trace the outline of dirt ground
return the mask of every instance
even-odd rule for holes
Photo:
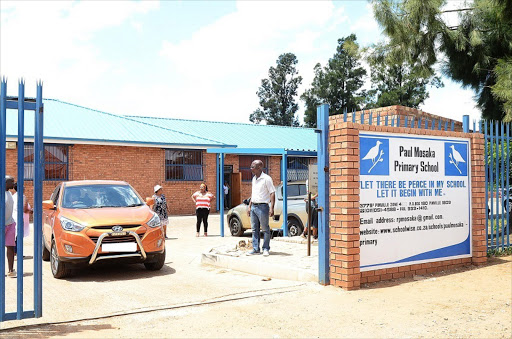
[[[172,218],[173,229],[169,240],[166,267],[159,273],[149,273],[139,266],[114,265],[87,269],[66,280],[57,280],[51,277],[48,263],[43,264],[44,303],[43,318],[2,323],[0,337],[19,338],[44,338],[51,337],[96,338],[225,337],[270,338],[295,337],[364,337],[435,337],[512,338],[512,256],[491,258],[485,267],[470,267],[437,274],[366,285],[361,290],[348,292],[330,286],[324,287],[314,283],[304,283],[273,279],[269,281],[260,276],[200,265],[199,254],[213,244],[235,242],[240,238],[218,237],[218,215],[211,217],[210,238],[195,238],[192,217]]]

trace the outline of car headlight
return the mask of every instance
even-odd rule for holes
[[[86,227],[76,222],[61,216],[59,219],[62,227],[64,230],[78,232],[84,229]]]
[[[147,222],[147,225],[152,228],[153,228],[161,226],[161,222],[159,216],[155,213],[151,219]]]

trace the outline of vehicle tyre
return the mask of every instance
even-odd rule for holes
[[[301,225],[299,221],[296,218],[292,217],[288,219],[288,236],[297,236],[301,235],[303,230]]]
[[[42,247],[42,260],[47,262],[50,261],[50,252],[46,247],[44,239],[44,237],[43,236]]]
[[[50,260],[51,264],[51,270],[54,277],[54,278],[61,279],[66,277],[69,273],[68,269],[67,269],[65,264],[59,260],[59,259],[56,247],[55,240],[52,241],[51,252]]]
[[[147,270],[154,271],[160,270],[164,265],[165,263],[166,253],[165,248],[163,253],[161,253],[157,254],[157,259],[155,262],[145,263],[144,264],[144,265]]]
[[[242,224],[239,218],[235,216],[234,216],[230,219],[229,223],[230,231],[232,236],[242,236],[244,232],[244,229],[242,228]]]

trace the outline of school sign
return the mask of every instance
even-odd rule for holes
[[[470,140],[465,138],[451,138],[361,131],[359,136],[360,144],[359,160],[360,218],[360,271],[364,271],[452,259],[472,257],[471,212],[471,177]]]

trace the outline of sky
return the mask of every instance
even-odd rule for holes
[[[263,78],[267,78],[269,67],[274,66],[279,55],[290,52],[298,57],[297,69],[304,80],[298,91],[299,95],[309,88],[314,76],[313,68],[316,63],[325,65],[335,52],[338,39],[354,33],[362,47],[384,40],[368,1],[87,1],[22,1],[0,0],[0,74],[8,78],[8,95],[17,95],[17,84],[19,77],[26,80],[26,95],[35,96],[37,79],[43,80],[43,97],[55,99],[115,114],[167,117],[186,119],[233,122],[249,122],[249,115],[260,106],[256,92]],[[443,77],[445,88],[430,88],[430,97],[420,108],[426,112],[461,121],[464,114],[469,114],[472,120],[480,118],[480,112],[475,106],[474,93]],[[299,121],[303,121],[303,103],[297,98],[300,104]],[[451,1],[448,6],[457,6],[459,1]]]

